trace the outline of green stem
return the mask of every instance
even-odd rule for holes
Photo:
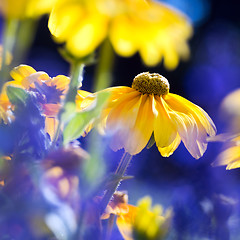
[[[14,57],[12,65],[16,66],[21,63],[22,60],[26,57],[28,50],[31,46],[35,37],[36,29],[37,31],[38,20],[32,19],[24,19],[19,22],[19,26],[17,34],[17,38],[16,47],[14,51]]]
[[[110,86],[112,81],[112,72],[114,61],[114,53],[111,45],[108,39],[106,39],[103,43],[100,50],[100,53],[98,65],[96,71],[95,79],[94,92],[97,91],[101,90]]]
[[[75,104],[75,100],[77,93],[77,91],[82,84],[83,76],[84,64],[81,62],[83,61],[77,61],[71,64],[71,80],[69,85],[69,89],[66,95],[65,101],[63,106],[59,112],[58,117],[59,120],[56,132],[54,138],[52,142],[51,149],[55,149],[54,148],[56,144],[61,130],[62,120],[62,114],[67,106],[67,103],[71,102],[71,103]]]
[[[19,20],[15,19],[6,19],[4,25],[3,44],[3,50],[1,66],[1,72],[0,91],[1,91],[3,84],[7,81],[9,70],[10,69],[8,65],[7,67],[7,53],[13,55],[15,45],[17,37],[16,39],[16,37],[19,24]]]
[[[133,156],[126,152],[125,152],[121,160],[115,173],[117,175],[121,177],[123,177],[126,171],[126,170],[130,163]],[[121,181],[121,178],[119,178],[119,179],[111,188],[106,191],[101,202],[101,213],[103,213],[113,195],[116,190],[118,186]]]
[[[73,63],[72,62],[71,69],[71,80],[69,85],[69,89],[66,96],[65,100],[65,104],[64,105],[69,102],[75,103],[75,99],[77,94],[77,90],[82,86],[83,74],[84,66],[85,66],[82,61],[77,61]]]

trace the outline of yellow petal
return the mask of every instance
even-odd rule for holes
[[[145,44],[140,48],[140,54],[145,64],[149,66],[154,66],[158,64],[161,60],[163,56],[161,50],[156,48],[155,44],[150,42],[149,42]]]
[[[27,65],[21,65],[19,66],[14,68],[10,73],[11,76],[14,80],[18,82],[22,82],[23,79],[34,73],[36,73],[36,71],[31,67]]]
[[[177,148],[179,145],[181,141],[181,139],[178,133],[177,133],[176,137],[170,145],[166,147],[158,147],[159,152],[160,152],[163,157],[168,157],[173,154],[173,153]]]
[[[121,15],[114,19],[111,25],[109,36],[113,46],[117,54],[118,54],[125,57],[129,57],[133,55],[137,50],[137,44],[135,44],[135,40],[134,42],[132,38],[134,35],[135,29],[132,27],[131,22],[127,16]]]
[[[208,135],[212,136],[216,134],[216,129],[214,124],[210,118],[205,111],[196,105],[185,99],[177,95],[170,93],[164,97],[165,102],[168,107],[168,111],[174,124],[178,130],[179,134],[182,139],[185,146],[194,158],[198,159],[203,155],[207,147],[207,142],[206,140]]]
[[[211,136],[215,136],[216,134],[216,129],[215,125],[212,120],[209,116],[203,109],[184,98],[180,96],[175,94],[170,93],[166,96],[165,100],[170,107],[175,110],[183,112],[187,114],[191,114],[194,117],[202,131],[205,130],[208,135]]]
[[[168,70],[172,70],[176,68],[179,62],[179,57],[176,51],[177,50],[174,50],[172,46],[171,47],[169,43],[168,43],[165,48],[163,48],[164,65]]]
[[[79,24],[75,30],[71,35],[71,38],[69,38],[66,44],[67,49],[73,54],[77,56],[82,57],[88,55],[94,51],[104,39],[107,35],[107,31],[108,19],[106,16],[98,14],[93,14],[84,19],[82,19],[82,20]]]
[[[183,113],[174,111],[168,110],[170,116],[173,123],[177,129],[178,132],[185,146],[192,156],[197,159],[201,157],[203,153],[202,154],[202,150],[199,147],[197,140],[197,133],[198,135],[197,125],[194,119]]]
[[[116,223],[120,232],[125,240],[133,240],[133,223],[134,223],[138,208],[134,206],[130,205],[128,205],[129,209],[129,212],[126,214],[118,216],[117,219]]]
[[[173,125],[169,115],[164,106],[162,100],[163,102],[162,97],[156,96],[155,95],[153,102],[154,116],[155,114],[154,125],[154,136],[156,143],[157,147],[161,149],[165,148],[167,151],[166,147],[170,146],[176,138],[177,134],[177,131],[175,126]],[[169,153],[165,153],[165,155],[170,155],[171,149],[171,147],[169,147],[170,152]]]
[[[136,154],[142,151],[142,150],[147,144],[153,132],[154,118],[153,112],[152,109],[152,96],[146,95],[142,95],[138,113],[135,124],[130,131],[131,131],[131,135],[126,140],[126,145],[125,143],[126,148],[133,149],[134,153],[135,154]]]
[[[141,94],[136,91],[131,93],[130,93],[123,96],[118,100],[116,105],[112,109],[109,113],[106,123],[106,133],[113,135],[112,137],[111,148],[115,151],[120,150],[118,149],[124,148],[126,152],[127,152],[133,155],[138,153],[139,149],[136,149],[138,145],[134,142],[139,141],[131,137],[134,136],[134,128],[138,114],[141,103]]]
[[[84,16],[83,10],[81,5],[73,1],[59,1],[52,11],[49,18],[48,26],[51,33],[55,37],[57,41],[61,42],[66,40],[72,33],[72,31],[76,30],[76,27],[80,21],[81,21]]]
[[[63,93],[66,92],[67,88],[68,90],[68,86],[70,82],[70,78],[63,75],[59,75],[49,80],[49,84],[51,84],[51,86],[57,86],[55,87],[61,91],[63,91]],[[46,84],[48,85],[47,82]]]
[[[41,85],[41,84],[47,80],[49,80],[49,77],[47,73],[40,71],[33,73],[28,76],[26,76],[26,77],[22,79],[22,84],[27,90],[30,87],[35,88],[35,84],[33,83],[37,83],[36,82]]]
[[[78,90],[77,95],[75,100],[77,111],[81,111],[86,109],[88,107],[95,101],[96,97],[96,96],[89,92],[82,90]]]
[[[234,146],[225,150],[219,154],[217,158],[212,165],[215,166],[227,165],[227,169],[229,170],[230,169],[239,168],[240,166],[240,146]]]
[[[46,117],[45,120],[45,130],[50,136],[51,140],[53,140],[57,129],[58,124],[58,120],[55,118],[50,117]]]

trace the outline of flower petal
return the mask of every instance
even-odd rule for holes
[[[226,169],[228,170],[240,167],[240,146],[234,146],[225,150],[219,154],[217,158],[213,163],[212,165],[215,166],[227,165]]]
[[[185,113],[189,115],[190,114],[193,116],[197,123],[201,131],[205,131],[209,136],[215,136],[216,134],[216,129],[215,125],[212,120],[209,116],[203,109],[184,98],[180,96],[175,94],[170,93],[166,96],[165,100],[170,107],[174,110],[179,111]]]
[[[27,65],[19,65],[19,66],[14,68],[10,73],[11,77],[16,81],[18,82],[22,82],[23,79],[34,73],[36,73],[36,71],[31,67]]]
[[[117,219],[116,223],[120,232],[125,240],[133,240],[133,233],[132,228],[133,230],[133,225],[138,209],[139,208],[131,205],[128,205],[129,209],[129,212],[126,214],[118,216]]]
[[[153,112],[152,109],[152,96],[145,95],[141,95],[141,102],[135,124],[131,130],[131,136],[126,139],[126,143],[125,146],[131,149],[134,149],[134,154],[136,154],[142,151],[142,150],[147,144],[153,132],[154,118]]]
[[[57,129],[58,124],[58,120],[56,118],[50,117],[46,117],[45,120],[45,130],[50,136],[50,137],[52,141],[54,137]]]
[[[179,145],[181,141],[181,139],[178,133],[176,136],[176,137],[170,145],[166,147],[158,147],[159,152],[160,152],[163,157],[168,157],[173,154],[173,153],[177,148]]]
[[[69,83],[70,83],[70,78],[63,75],[59,75],[51,79],[47,82],[45,82],[47,85],[54,86],[61,91],[63,91],[63,94],[67,91]]]
[[[207,132],[214,131],[214,129],[210,129],[210,123],[207,123],[207,118],[201,117],[204,116],[202,112],[204,110],[199,111],[200,108],[186,100],[181,102],[175,100],[175,94],[169,94],[164,98],[165,102],[166,107],[167,105],[169,115],[170,115],[173,123],[177,129],[179,134],[182,139],[185,146],[192,156],[197,159],[201,157],[204,153],[206,149],[207,145],[206,139],[207,137]],[[201,122],[202,121],[205,125],[207,129],[206,130]],[[201,121],[199,119],[200,117]]]
[[[170,149],[173,147],[174,143],[170,148],[169,146],[173,143],[177,136],[177,131],[175,126],[173,125],[169,115],[164,106],[162,97],[156,96],[155,95],[153,102],[153,106],[155,118],[154,123],[154,135],[157,147],[161,149],[165,148],[167,151],[166,147],[168,147],[170,152],[164,154],[167,156],[171,154],[171,150]]]
[[[106,37],[107,36],[108,22],[108,17],[97,13],[93,13],[80,21],[76,29],[71,35],[71,38],[69,38],[66,44],[67,49],[73,54],[80,57],[88,55],[94,51]],[[80,44],[79,42],[80,39]]]
[[[132,155],[137,154],[136,149],[136,144],[132,143],[129,147],[128,143],[138,141],[138,140],[132,138],[131,136],[134,130],[134,128],[141,103],[141,94],[136,91],[123,96],[115,103],[117,103],[110,111],[106,120],[106,133],[113,135],[111,144],[111,148],[115,151],[120,150],[118,149],[124,148],[126,152],[128,152]]]

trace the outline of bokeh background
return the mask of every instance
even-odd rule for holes
[[[162,158],[155,145],[150,149],[146,149],[134,157],[127,173],[135,178],[122,183],[118,190],[127,190],[129,195],[129,202],[135,204],[140,197],[151,195],[154,203],[159,203],[166,207],[172,206],[175,213],[173,225],[175,230],[170,234],[169,239],[224,239],[240,239],[240,210],[239,197],[240,169],[226,171],[224,167],[212,167],[211,164],[223,147],[221,143],[210,143],[204,156],[198,160],[193,159],[182,143],[170,158]],[[208,112],[215,123],[220,134],[227,130],[227,122],[220,112],[221,102],[226,95],[240,86],[240,5],[238,0],[163,0],[167,3],[183,11],[194,25],[194,34],[190,41],[191,56],[189,60],[181,63],[174,71],[168,71],[160,64],[153,68],[145,67],[138,55],[131,58],[122,58],[115,55],[113,74],[113,86],[125,85],[130,87],[133,77],[141,72],[147,71],[160,73],[168,79],[170,84],[170,92],[178,94],[198,105]],[[61,56],[58,51],[59,46],[54,43],[47,27],[48,17],[44,16],[38,24],[36,37],[24,63],[32,66],[38,71],[46,71],[51,77],[60,74],[69,75],[69,65]],[[122,154],[122,150],[115,153],[105,146],[104,157],[108,171],[114,171]],[[94,64],[85,68],[83,85],[82,89],[92,91],[95,66]],[[87,147],[87,139],[79,139],[83,147]],[[108,139],[101,139],[104,146]]]

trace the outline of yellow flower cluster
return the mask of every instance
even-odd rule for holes
[[[124,57],[129,57],[138,52],[146,65],[151,66],[157,65],[164,58],[164,65],[169,69],[174,69],[178,64],[180,58],[186,59],[189,55],[189,50],[187,42],[192,33],[192,28],[188,20],[184,15],[170,7],[157,1],[135,0],[59,0],[51,13],[49,21],[49,28],[55,39],[59,42],[66,42],[66,47],[74,56],[81,57],[85,57],[91,53],[101,44],[104,39],[109,38],[116,53]]]
[[[158,240],[164,239],[164,238],[168,232],[171,222],[172,212],[169,208],[163,215],[163,210],[161,205],[156,205],[153,207],[151,207],[152,203],[151,197],[147,196],[139,200],[136,206],[128,204],[128,197],[126,193],[117,191],[113,194],[113,199],[106,208],[106,212],[102,215],[101,219],[107,219],[112,214],[117,215],[117,220],[116,222],[120,232],[125,240],[141,239]]]
[[[12,70],[10,74],[14,80],[8,82],[4,84],[2,93],[0,95],[0,116],[6,124],[13,116],[11,111],[14,107],[10,102],[7,96],[6,90],[7,86],[13,86],[22,88],[27,90],[31,90],[38,91],[45,96],[45,100],[41,103],[43,114],[46,116],[45,121],[45,128],[51,137],[53,137],[56,129],[58,118],[57,120],[57,115],[61,106],[61,102],[67,92],[70,79],[63,75],[59,75],[53,78],[49,77],[47,73],[41,71],[37,72],[36,70],[31,67],[27,65],[20,65]]]

